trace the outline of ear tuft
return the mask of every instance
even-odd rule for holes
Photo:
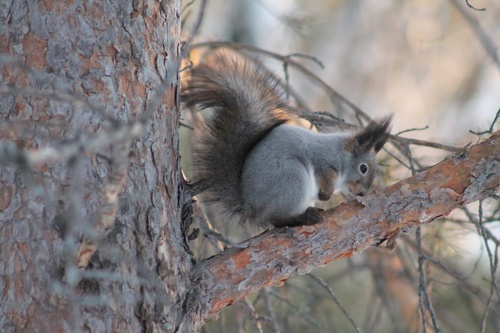
[[[354,139],[356,140],[358,145],[360,154],[366,153],[373,148],[375,152],[380,151],[386,142],[389,137],[391,128],[391,123],[393,115],[384,116],[384,117],[378,120],[371,121],[365,129],[355,135]]]

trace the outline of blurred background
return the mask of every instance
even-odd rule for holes
[[[303,114],[313,111],[326,111],[352,124],[360,125],[360,116],[341,98],[337,98],[308,75],[259,50],[293,59],[372,118],[394,112],[393,134],[414,128],[401,136],[458,147],[476,143],[489,135],[478,136],[469,131],[481,132],[489,129],[500,107],[500,0],[458,0],[442,1],[420,0],[317,1],[294,0],[210,0],[204,9],[199,32],[195,37],[191,59],[195,64],[206,49],[198,44],[218,41],[240,43],[257,48],[246,53],[258,58],[291,86],[290,102]],[[499,200],[489,199],[469,206],[422,228],[421,239],[412,234],[401,238],[393,251],[374,248],[347,260],[335,262],[311,272],[313,276],[295,277],[279,288],[267,288],[224,310],[220,316],[204,327],[205,332],[392,332],[500,332],[500,275],[497,269],[500,241]],[[410,153],[404,154],[389,147],[380,154],[380,185],[387,185],[410,176],[413,172],[404,159],[414,158],[417,171],[434,164],[452,153],[446,150],[410,145]],[[225,244],[211,236],[201,209],[197,209],[204,233],[191,245],[200,259],[216,254]],[[201,1],[184,1],[182,15],[185,40],[199,21]],[[214,229],[235,242],[260,231],[218,225],[212,220]],[[183,126],[181,141],[183,167],[188,179],[190,174],[190,146],[193,130]],[[183,124],[195,128],[196,120],[192,113],[183,113]],[[344,199],[336,196],[328,205],[336,205]]]

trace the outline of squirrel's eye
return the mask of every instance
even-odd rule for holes
[[[363,163],[359,165],[359,169],[362,174],[365,174],[368,170],[368,166],[365,164]]]

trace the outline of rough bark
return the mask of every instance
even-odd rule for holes
[[[183,276],[191,267],[191,256],[186,249],[181,226],[182,203],[181,178],[178,151],[178,69],[180,62],[180,1],[56,1],[18,0],[2,2],[0,11],[0,145],[0,332],[7,332],[112,332],[162,331],[174,328],[187,281]]]
[[[350,201],[324,213],[324,222],[316,225],[293,228],[281,228],[268,231],[240,244],[245,248],[231,248],[207,260],[196,267],[191,274],[192,288],[188,296],[188,306],[190,322],[204,323],[208,317],[249,294],[269,285],[280,285],[291,276],[305,274],[315,268],[336,260],[349,257],[383,241],[387,241],[387,246],[392,248],[399,233],[407,233],[417,226],[428,223],[449,213],[460,206],[483,198],[496,192],[500,184],[500,132],[496,132],[489,140],[469,148],[462,153],[451,157],[421,173],[381,190],[377,190],[361,197],[356,201]]]

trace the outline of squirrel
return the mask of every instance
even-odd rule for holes
[[[181,100],[187,109],[197,105],[200,109],[213,108],[214,112],[211,118],[207,120],[203,130],[193,149],[193,169],[195,182],[204,182],[204,190],[198,197],[202,203],[206,204],[217,219],[225,221],[237,221],[264,227],[278,227],[314,224],[321,221],[320,209],[308,206],[316,200],[327,201],[336,191],[342,191],[351,197],[364,195],[373,183],[377,167],[375,157],[389,138],[392,115],[370,122],[366,128],[358,132],[320,133],[288,124],[292,117],[291,108],[284,99],[278,79],[258,61],[216,53],[190,70],[190,75],[181,89]]]

